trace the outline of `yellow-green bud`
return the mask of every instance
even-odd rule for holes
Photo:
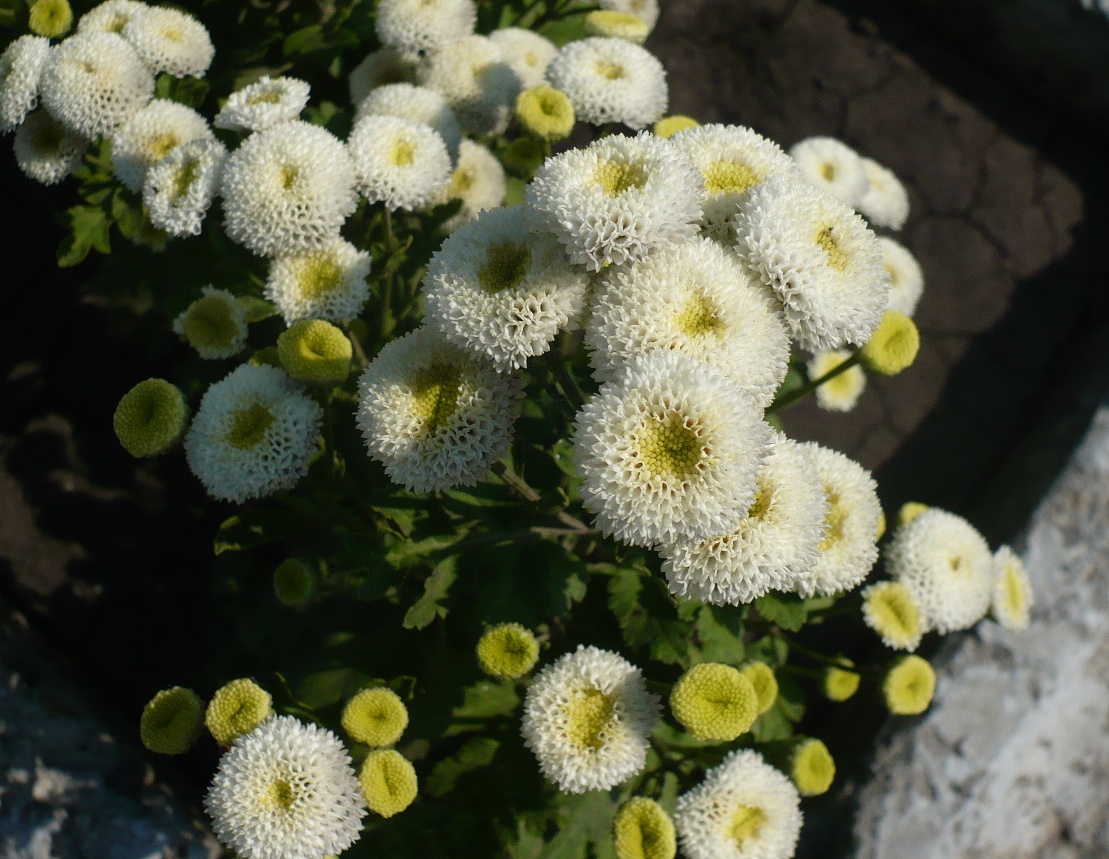
[[[173,321],[173,330],[193,347],[203,359],[219,359],[231,357],[242,350],[247,336],[247,325],[245,312],[233,294],[224,290],[218,290],[209,286],[204,288],[202,297],[195,301]]]
[[[887,309],[881,322],[869,340],[861,349],[861,360],[868,371],[885,376],[891,376],[902,372],[914,362],[919,349],[920,341],[918,329],[912,319],[902,313]]]
[[[539,653],[539,645],[533,634],[519,623],[505,623],[491,628],[482,636],[477,645],[476,652],[480,666],[486,674],[501,679],[516,679],[528,673],[537,664]]]
[[[824,793],[831,787],[835,774],[835,763],[824,743],[818,739],[807,739],[795,747],[791,759],[791,777],[801,796],[816,796]]]
[[[375,750],[366,757],[360,769],[359,780],[368,808],[383,817],[388,818],[404,810],[415,800],[418,790],[417,776],[411,763],[395,750]]]
[[[662,118],[655,123],[653,128],[653,132],[657,137],[668,138],[680,131],[699,127],[700,123],[696,120],[686,115],[670,115]]]
[[[861,679],[858,673],[840,667],[830,666],[825,669],[823,677],[823,690],[825,695],[829,700],[840,703],[849,699],[856,693]],[[844,660],[850,664],[848,660]]]
[[[295,323],[278,337],[277,346],[282,365],[291,378],[304,381],[325,384],[341,384],[349,375],[352,356],[352,343],[341,329],[324,320],[302,320]]]
[[[516,119],[524,130],[536,137],[550,141],[557,141],[568,137],[574,126],[576,119],[573,107],[567,95],[563,92],[548,85],[540,85],[523,90],[517,98],[515,111]]]
[[[62,36],[70,30],[73,20],[72,10],[67,0],[36,0],[31,5],[29,15],[29,27],[35,35],[52,39]]]
[[[874,584],[864,591],[862,611],[866,624],[878,634],[886,645],[894,649],[913,650],[919,643],[924,630],[920,608],[917,600],[902,582],[888,581]]]
[[[192,690],[182,687],[173,687],[157,693],[144,708],[140,721],[140,735],[143,745],[149,750],[157,753],[171,755],[182,754],[188,751],[200,735],[203,725],[204,702]]]
[[[644,21],[632,14],[613,10],[599,10],[588,13],[584,22],[584,29],[586,36],[616,38],[642,45],[650,33],[650,29]]]
[[[924,512],[929,509],[929,505],[918,502],[906,502],[900,508],[897,515],[897,524],[899,527],[907,524]]]
[[[353,740],[372,746],[388,746],[396,743],[409,723],[408,710],[397,694],[384,686],[362,690],[349,700],[343,711],[341,719],[344,730]]]
[[[222,746],[230,745],[236,738],[253,730],[272,714],[272,700],[269,694],[251,680],[243,678],[231,681],[216,691],[208,705],[204,720],[205,725],[215,740]]]
[[[170,449],[181,437],[187,426],[188,410],[183,392],[167,381],[153,378],[139,383],[121,398],[113,416],[113,427],[116,435],[124,449],[134,457],[149,457],[158,455]]]
[[[276,597],[285,606],[296,608],[306,605],[315,591],[316,573],[312,566],[301,559],[289,558],[280,564],[274,571],[273,584]]]
[[[774,672],[768,665],[760,661],[753,661],[744,665],[740,670],[752,685],[757,697],[757,715],[767,712],[772,707],[778,696],[779,688]]]
[[[914,655],[907,655],[895,662],[889,670],[883,683],[883,694],[888,708],[894,715],[916,715],[925,711],[931,703],[935,688],[935,674],[930,664],[921,657]]]
[[[884,511],[880,510],[879,520],[876,529],[876,541],[881,539],[886,532],[887,526],[887,520]]]
[[[676,839],[674,826],[670,818],[657,802],[645,797],[635,797],[623,805],[616,814],[613,827],[615,854],[618,859],[672,859],[676,854]]]
[[[677,721],[698,739],[707,740],[732,741],[750,728],[758,714],[758,697],[749,679],[734,667],[717,663],[702,663],[689,670],[677,681],[670,695],[670,707]]]

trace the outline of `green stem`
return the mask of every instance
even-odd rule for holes
[[[814,391],[822,385],[858,364],[861,359],[861,352],[857,351],[840,364],[817,379],[810,381],[773,402],[766,412],[768,414],[783,410]]]
[[[528,501],[532,503],[538,503],[542,501],[542,496],[535,490],[519,475],[513,470],[502,462],[496,462],[489,468],[511,488]],[[596,534],[595,530],[565,511],[557,511],[556,518],[576,534],[582,536],[591,536]]]
[[[571,405],[575,414],[583,408],[585,400],[579,387],[568,370],[561,350],[556,347],[546,353],[545,360],[552,374],[558,382],[564,395]]]

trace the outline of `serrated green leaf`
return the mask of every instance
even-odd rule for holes
[[[105,211],[97,206],[77,206],[69,209],[60,216],[60,222],[68,231],[68,235],[64,236],[58,251],[57,264],[62,268],[72,267],[82,262],[93,249],[102,254],[110,253],[109,227],[111,222]]]
[[[253,324],[273,317],[276,313],[276,308],[273,303],[254,296],[237,296],[236,301],[245,314],[246,322]]]
[[[454,788],[459,778],[467,773],[488,765],[492,762],[500,746],[499,740],[488,737],[478,736],[467,740],[456,754],[438,762],[432,770],[426,781],[426,790],[429,796],[442,797]]]
[[[760,616],[785,630],[795,632],[803,627],[808,617],[808,613],[804,600],[795,594],[774,592],[759,598],[754,602],[754,607]]]
[[[584,859],[590,843],[596,843],[611,837],[610,826],[616,810],[616,803],[606,792],[592,791],[566,800],[561,804],[558,815],[559,831],[547,844],[541,855],[545,859]]]
[[[652,658],[664,663],[686,667],[688,663],[689,637],[692,625],[680,619],[668,593],[660,590],[660,583],[651,576],[629,568],[620,568],[609,579],[609,606],[619,623],[627,643],[634,648],[646,648]]]
[[[738,665],[744,658],[745,649],[743,644],[738,610],[732,607],[717,607],[705,605],[698,609],[694,628],[699,656],[699,661]]]
[[[437,617],[445,617],[449,610],[444,604],[450,588],[455,580],[457,559],[454,555],[439,561],[426,581],[424,593],[407,611],[402,622],[403,627],[407,629],[422,629],[427,626]]]

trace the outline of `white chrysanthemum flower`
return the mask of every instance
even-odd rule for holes
[[[500,48],[503,59],[517,75],[523,89],[534,87],[545,83],[545,73],[550,63],[560,50],[548,39],[530,30],[517,27],[509,27],[496,30],[489,34],[489,38]]]
[[[202,298],[192,303],[174,319],[172,329],[177,335],[193,346],[201,357],[208,360],[217,360],[235,356],[244,348],[248,332],[248,325],[244,308],[233,293],[209,285],[202,288]]]
[[[209,33],[202,23],[190,15],[172,8],[144,6],[130,15],[120,35],[132,44],[140,56],[155,73],[165,72],[177,77],[203,77],[211,64],[215,51]]]
[[[440,93],[454,112],[463,131],[473,134],[501,134],[508,126],[520,88],[520,82],[515,73],[502,57],[501,49],[486,36],[465,36],[435,52],[416,72],[419,83]]]
[[[882,512],[875,482],[867,470],[841,453],[812,442],[804,443],[823,486],[828,506],[825,532],[819,545],[820,555],[815,565],[796,579],[791,589],[805,597],[817,595],[828,596],[851,590],[864,580],[878,557],[877,536]]]
[[[516,374],[498,374],[491,361],[477,359],[449,344],[435,330],[425,326],[384,346],[363,374],[359,383],[361,403],[357,420],[371,456],[383,464],[391,480],[417,492],[437,491],[460,485],[474,485],[509,447],[522,383]]]
[[[294,120],[251,135],[226,161],[221,182],[225,230],[230,238],[262,256],[295,253],[318,248],[337,237],[344,220],[355,210],[357,200],[354,166],[346,147],[325,128]]]
[[[909,213],[909,201],[906,189],[893,172],[872,159],[862,158],[861,160],[868,183],[867,189],[860,199],[857,206],[858,211],[874,225],[900,231]]]
[[[359,315],[369,298],[369,287],[366,280],[371,268],[370,254],[341,239],[337,239],[314,251],[272,258],[264,296],[274,304],[288,326],[303,319],[319,319],[334,323],[349,321]]]
[[[847,413],[854,409],[867,384],[866,375],[861,367],[856,364],[819,386],[814,393],[818,406],[823,410]],[[853,353],[848,350],[827,350],[816,352],[807,364],[808,377],[812,380],[819,379],[831,372],[851,357]]]
[[[829,137],[810,137],[794,145],[789,152],[806,180],[827,192],[851,208],[856,208],[868,188],[867,176],[861,156],[854,150],[837,139]]]
[[[32,179],[46,185],[53,185],[72,173],[80,164],[87,147],[87,141],[69,132],[58,123],[44,110],[38,110],[27,117],[24,123],[17,128],[13,144],[17,164],[23,173]]]
[[[468,139],[463,139],[460,146],[458,160],[440,203],[456,199],[463,201],[461,210],[444,224],[445,229],[449,232],[476,218],[481,211],[496,208],[503,204],[506,191],[506,176],[500,161],[485,147]]]
[[[218,140],[205,138],[187,142],[178,146],[167,156],[147,170],[143,186],[143,204],[152,225],[174,236],[200,235],[204,218],[218,189],[223,166],[227,156],[226,148]]]
[[[737,750],[729,754],[720,765],[708,771],[702,783],[677,798],[673,819],[680,841],[682,853],[688,859],[788,859],[793,856],[802,825],[799,793],[787,776],[768,764],[754,750]]]
[[[786,373],[791,345],[774,301],[734,255],[706,239],[700,238],[654,252],[643,260],[604,271],[591,304],[585,340],[597,381],[608,381],[617,376],[626,363],[647,351],[668,350],[684,353],[716,369],[744,391],[762,408],[768,407]]]
[[[51,49],[43,71],[40,86],[43,105],[55,119],[75,134],[91,139],[110,133],[153,98],[154,77],[129,43],[118,35],[91,30],[70,37]]]
[[[798,174],[796,163],[777,144],[746,127],[709,124],[677,132],[669,139],[690,159],[701,174],[705,196],[701,224],[702,233],[730,248],[736,240],[733,222],[740,203],[752,188],[769,178],[782,173]]]
[[[222,758],[204,802],[218,839],[243,859],[317,859],[342,852],[358,840],[366,809],[360,786],[344,744],[332,733],[315,725],[303,723],[288,715],[270,718],[238,740]]]
[[[968,628],[985,616],[990,608],[994,585],[994,561],[986,539],[964,518],[939,508],[929,508],[896,530],[885,552],[886,569],[894,579],[905,584],[920,604],[926,629],[945,633]]]
[[[462,136],[457,119],[441,94],[429,88],[406,83],[400,83],[381,86],[371,91],[358,105],[355,115],[355,123],[367,116],[374,115],[393,116],[431,127],[442,137],[453,163],[458,157],[458,151]]]
[[[214,141],[214,136],[205,118],[193,109],[172,100],[160,99],[151,102],[130,116],[111,136],[111,159],[114,172],[125,187],[136,192],[141,192],[148,169],[170,154],[177,146],[195,140]]]
[[[476,22],[476,7],[473,0],[381,0],[376,11],[375,30],[381,43],[396,50],[407,59],[417,60],[473,33]]]
[[[348,142],[348,149],[353,160],[358,179],[358,190],[371,202],[382,201],[388,209],[420,210],[430,208],[440,197],[451,176],[451,159],[442,137],[429,126],[395,116],[369,115],[358,121],[351,132]]]
[[[526,692],[521,730],[526,745],[536,755],[543,775],[557,784],[561,791],[574,794],[592,790],[606,790],[643,771],[650,735],[661,719],[659,698],[647,690],[641,670],[614,652],[579,645],[576,651],[563,656],[537,674]]]
[[[0,133],[7,134],[19,126],[38,103],[40,80],[50,52],[49,39],[30,35],[23,35],[11,42],[0,55]]]
[[[635,137],[607,136],[580,150],[570,150],[547,160],[527,189],[527,202],[538,212],[565,247],[571,261],[595,272],[610,263],[616,265],[644,258],[649,252],[692,239],[696,234],[701,202],[700,177],[693,166],[668,140],[641,133]]]
[[[259,131],[284,122],[297,119],[309,100],[310,84],[297,78],[264,76],[255,82],[231,94],[212,124],[217,128],[241,131]]]
[[[367,55],[349,74],[348,81],[351,103],[359,106],[374,88],[399,83],[414,83],[416,78],[416,62],[408,60],[394,48],[384,47]]]
[[[671,590],[675,595],[718,605],[748,603],[772,590],[787,590],[815,564],[819,554],[818,545],[824,537],[829,506],[820,480],[805,447],[783,435],[775,434],[771,451],[757,479],[757,493],[754,502],[738,525],[725,534],[698,541],[681,541],[660,547],[664,572]]]
[[[87,12],[79,19],[77,28],[79,33],[95,31],[121,34],[132,16],[137,12],[147,8],[147,4],[133,0],[107,0]]]
[[[568,266],[561,247],[552,235],[536,229],[524,205],[483,212],[476,220],[454,232],[433,257],[423,281],[426,319],[448,340],[463,349],[492,359],[499,372],[524,367],[530,357],[546,353],[558,332],[568,327],[582,312],[589,279],[583,270]]]
[[[1034,600],[1029,578],[1020,557],[1007,545],[1002,545],[994,555],[994,582],[991,603],[991,613],[1000,625],[1008,629],[1019,630],[1026,629],[1030,622],[1030,615]]]
[[[880,235],[877,239],[883,258],[883,266],[890,278],[890,295],[887,307],[912,318],[922,294],[924,285],[922,271],[916,259],[908,249],[891,238]]]
[[[578,119],[596,125],[621,123],[637,130],[653,124],[665,114],[668,104],[668,91],[665,71],[658,59],[646,49],[622,39],[592,37],[568,43],[551,62],[547,70],[547,81],[568,96]]]
[[[879,324],[888,302],[889,278],[882,264],[881,248],[861,217],[830,195],[792,175],[780,174],[753,188],[744,201],[735,220],[737,238],[736,251],[782,301],[785,318],[793,336],[809,351],[839,348],[847,344],[864,344]]]
[[[701,540],[725,533],[737,525],[756,498],[758,476],[770,447],[772,432],[757,406],[727,378],[692,358],[672,351],[655,351],[629,362],[618,379],[605,384],[577,415],[574,438],[575,461],[583,480],[581,492],[585,507],[596,515],[595,525],[605,534],[632,545],[649,546],[681,540]]]
[[[322,410],[312,399],[298,389],[281,370],[271,366],[243,364],[207,390],[185,438],[184,446],[189,466],[213,498],[239,503],[292,487],[307,473],[309,464],[317,450],[317,441],[322,421]]]

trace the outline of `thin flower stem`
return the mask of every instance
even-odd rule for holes
[[[360,369],[364,370],[369,364],[369,360],[359,339],[351,326],[348,322],[344,328],[352,344],[354,353],[359,365]]]
[[[542,501],[542,496],[535,490],[518,474],[502,462],[497,462],[492,465],[490,470],[504,481],[511,488],[531,503],[537,503]],[[583,536],[591,536],[596,534],[595,530],[565,511],[559,511],[555,514],[557,519],[569,528],[575,534]]]
[[[773,403],[767,408],[766,413],[770,414],[785,409],[814,391],[825,383],[858,364],[861,359],[861,352],[857,351],[840,364],[819,378],[810,381],[780,398]]]
[[[582,392],[567,368],[562,351],[556,347],[546,353],[545,360],[552,374],[558,382],[566,398],[570,403],[575,414],[582,409],[585,401]]]

